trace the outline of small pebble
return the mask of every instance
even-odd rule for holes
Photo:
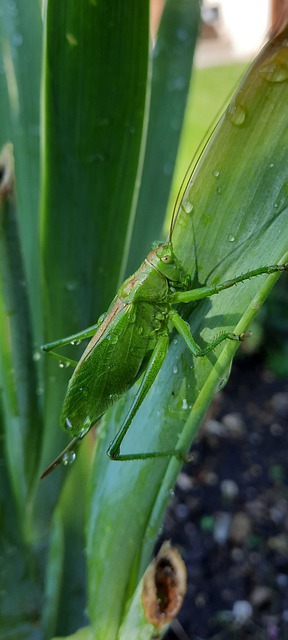
[[[231,541],[235,544],[240,545],[245,543],[248,537],[251,532],[251,526],[250,519],[246,513],[242,512],[237,512],[233,517],[229,536]]]
[[[232,611],[233,617],[238,626],[242,626],[244,625],[251,619],[253,611],[251,604],[248,601],[244,600],[239,600],[234,603]]]
[[[180,489],[184,491],[188,491],[192,489],[194,482],[193,484],[193,479],[185,473],[183,472],[181,472],[178,477],[177,480],[177,485]]]
[[[213,533],[213,537],[216,543],[220,545],[224,544],[227,541],[229,534],[232,518],[232,514],[224,512],[219,512],[216,516],[215,524]]]
[[[233,500],[239,493],[239,488],[237,484],[234,480],[229,479],[225,479],[221,482],[220,487],[220,489],[223,496],[224,497],[229,500]]]
[[[225,437],[225,435],[227,435],[226,429],[224,427],[222,423],[214,419],[210,419],[206,421],[205,426],[205,433],[211,435],[219,437]]]
[[[222,419],[223,424],[229,432],[230,437],[231,436],[236,437],[242,436],[245,432],[245,424],[240,414],[236,413],[230,413],[225,415]]]
[[[270,430],[271,434],[275,437],[280,437],[283,433],[283,428],[280,424],[275,422],[270,425]]]
[[[278,414],[279,415],[283,417],[287,417],[288,415],[288,393],[286,392],[281,392],[274,394],[271,400],[271,403],[273,407]]]
[[[267,605],[271,602],[272,598],[272,591],[270,587],[263,585],[257,585],[253,590],[250,596],[250,600],[253,607],[258,608],[258,609]]]

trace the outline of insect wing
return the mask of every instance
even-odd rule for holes
[[[61,418],[62,425],[73,435],[77,436],[84,430],[89,429],[105,412],[135,381],[147,352],[149,339],[139,339],[139,324],[137,320],[138,305],[125,305],[118,299],[87,347],[75,370],[69,383]]]

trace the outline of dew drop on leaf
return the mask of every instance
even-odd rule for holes
[[[227,112],[228,117],[233,125],[237,127],[240,127],[244,125],[247,115],[247,110],[243,103],[237,101],[237,96],[234,101],[232,101],[228,107]]]
[[[260,75],[267,81],[273,83],[280,83],[286,81],[288,78],[288,65],[281,62],[277,60],[277,55],[275,57],[262,65],[259,70]]]
[[[181,204],[181,207],[185,213],[190,214],[193,210],[193,204],[187,199],[188,200],[184,200]]]
[[[69,451],[71,452],[67,452],[63,455],[62,462],[64,466],[66,466],[70,465],[74,462],[76,458],[76,453],[73,451]]]

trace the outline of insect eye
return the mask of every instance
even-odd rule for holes
[[[171,256],[169,255],[164,255],[163,257],[162,255],[161,261],[167,264],[171,262]]]

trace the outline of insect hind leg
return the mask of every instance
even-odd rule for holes
[[[69,345],[75,345],[79,344],[83,340],[92,337],[95,333],[99,325],[95,324],[82,331],[73,334],[67,337],[42,345],[41,344],[41,349],[45,352],[64,364],[75,366],[77,365],[77,361],[74,360],[61,355],[54,351],[54,348],[57,348]]]

